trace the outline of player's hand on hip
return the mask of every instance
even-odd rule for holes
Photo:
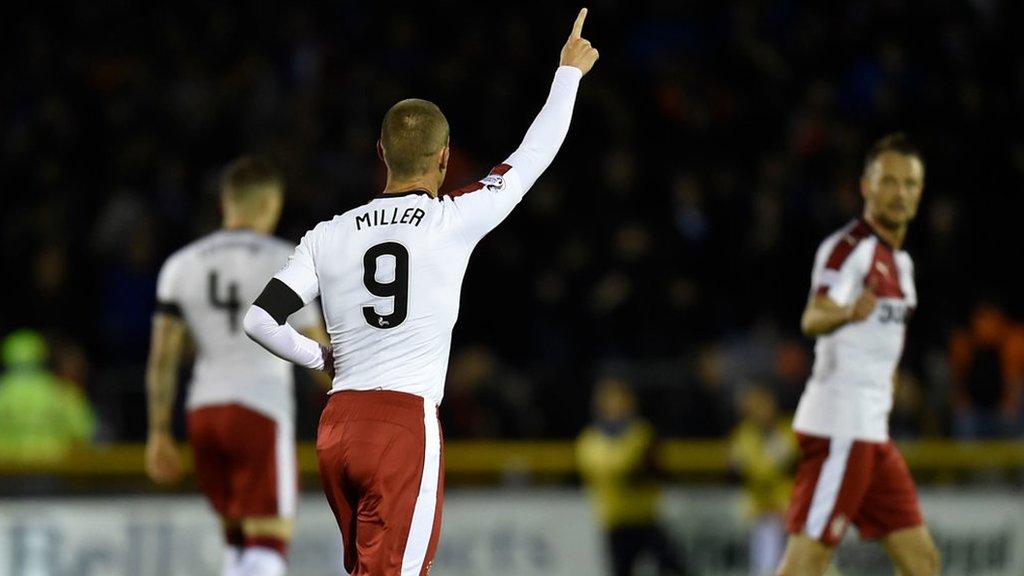
[[[334,380],[334,348],[330,346],[321,345],[321,355],[324,359],[324,370],[331,379]]]
[[[590,42],[582,38],[582,28],[587,15],[587,9],[583,8],[579,13],[575,21],[570,35],[561,52],[560,65],[576,67],[585,75],[590,71],[599,56],[598,51],[592,47]]]
[[[176,445],[170,434],[166,432],[155,432],[150,434],[146,447],[145,460],[146,473],[153,481],[159,484],[167,484],[177,482],[182,477],[182,468],[181,459]]]
[[[321,345],[321,353],[324,364],[322,371],[324,372],[333,380],[335,373],[335,369],[333,353],[333,348],[329,346],[325,346]]]
[[[877,304],[877,297],[876,293],[877,285],[877,280],[872,278],[851,307],[851,322],[860,322],[866,319],[874,310]]]

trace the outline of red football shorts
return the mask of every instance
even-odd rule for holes
[[[439,538],[443,495],[443,448],[436,407],[419,396],[391,391],[342,391],[332,394],[321,417],[317,440],[317,453],[323,489],[337,520],[342,536],[345,569],[353,576],[423,576],[428,574]]]
[[[290,421],[278,422],[263,414],[237,404],[200,407],[189,411],[187,417],[187,432],[194,454],[196,478],[198,486],[221,517],[233,521],[255,517],[293,517],[296,505],[298,473],[294,435]]]
[[[895,531],[923,524],[915,487],[906,463],[891,440],[881,443],[798,434],[801,455],[798,465],[795,485],[787,516],[787,529],[792,534],[804,534],[829,546],[835,546],[840,542],[848,524],[853,523],[863,539],[880,539]]]

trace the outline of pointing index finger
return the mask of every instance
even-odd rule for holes
[[[574,23],[572,31],[570,38],[581,38],[582,30],[584,22],[586,18],[588,12],[587,8],[582,8],[577,17]]]

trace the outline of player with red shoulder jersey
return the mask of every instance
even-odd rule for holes
[[[782,576],[819,576],[826,571],[832,552],[852,523],[862,538],[881,541],[901,576],[933,576],[939,574],[940,557],[922,518],[914,483],[904,460],[888,435],[888,418],[892,406],[894,377],[904,346],[907,324],[918,303],[912,259],[902,248],[909,224],[916,214],[924,185],[924,165],[920,151],[902,134],[892,134],[876,142],[867,155],[861,182],[864,214],[827,238],[820,247],[815,259],[810,296],[801,323],[804,334],[816,338],[814,369],[800,400],[793,425],[801,447],[796,482],[787,517],[789,540],[778,574]]]

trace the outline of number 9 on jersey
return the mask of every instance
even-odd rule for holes
[[[408,309],[409,251],[402,245],[396,242],[385,242],[369,248],[363,258],[364,272],[363,276],[364,284],[370,294],[382,298],[393,298],[393,308],[390,314],[383,315],[378,312],[376,306],[365,306],[362,310],[366,321],[369,325],[382,329],[389,329],[399,326],[406,318]],[[390,256],[395,259],[394,278],[389,282],[384,283],[377,280],[378,263],[381,256]]]

